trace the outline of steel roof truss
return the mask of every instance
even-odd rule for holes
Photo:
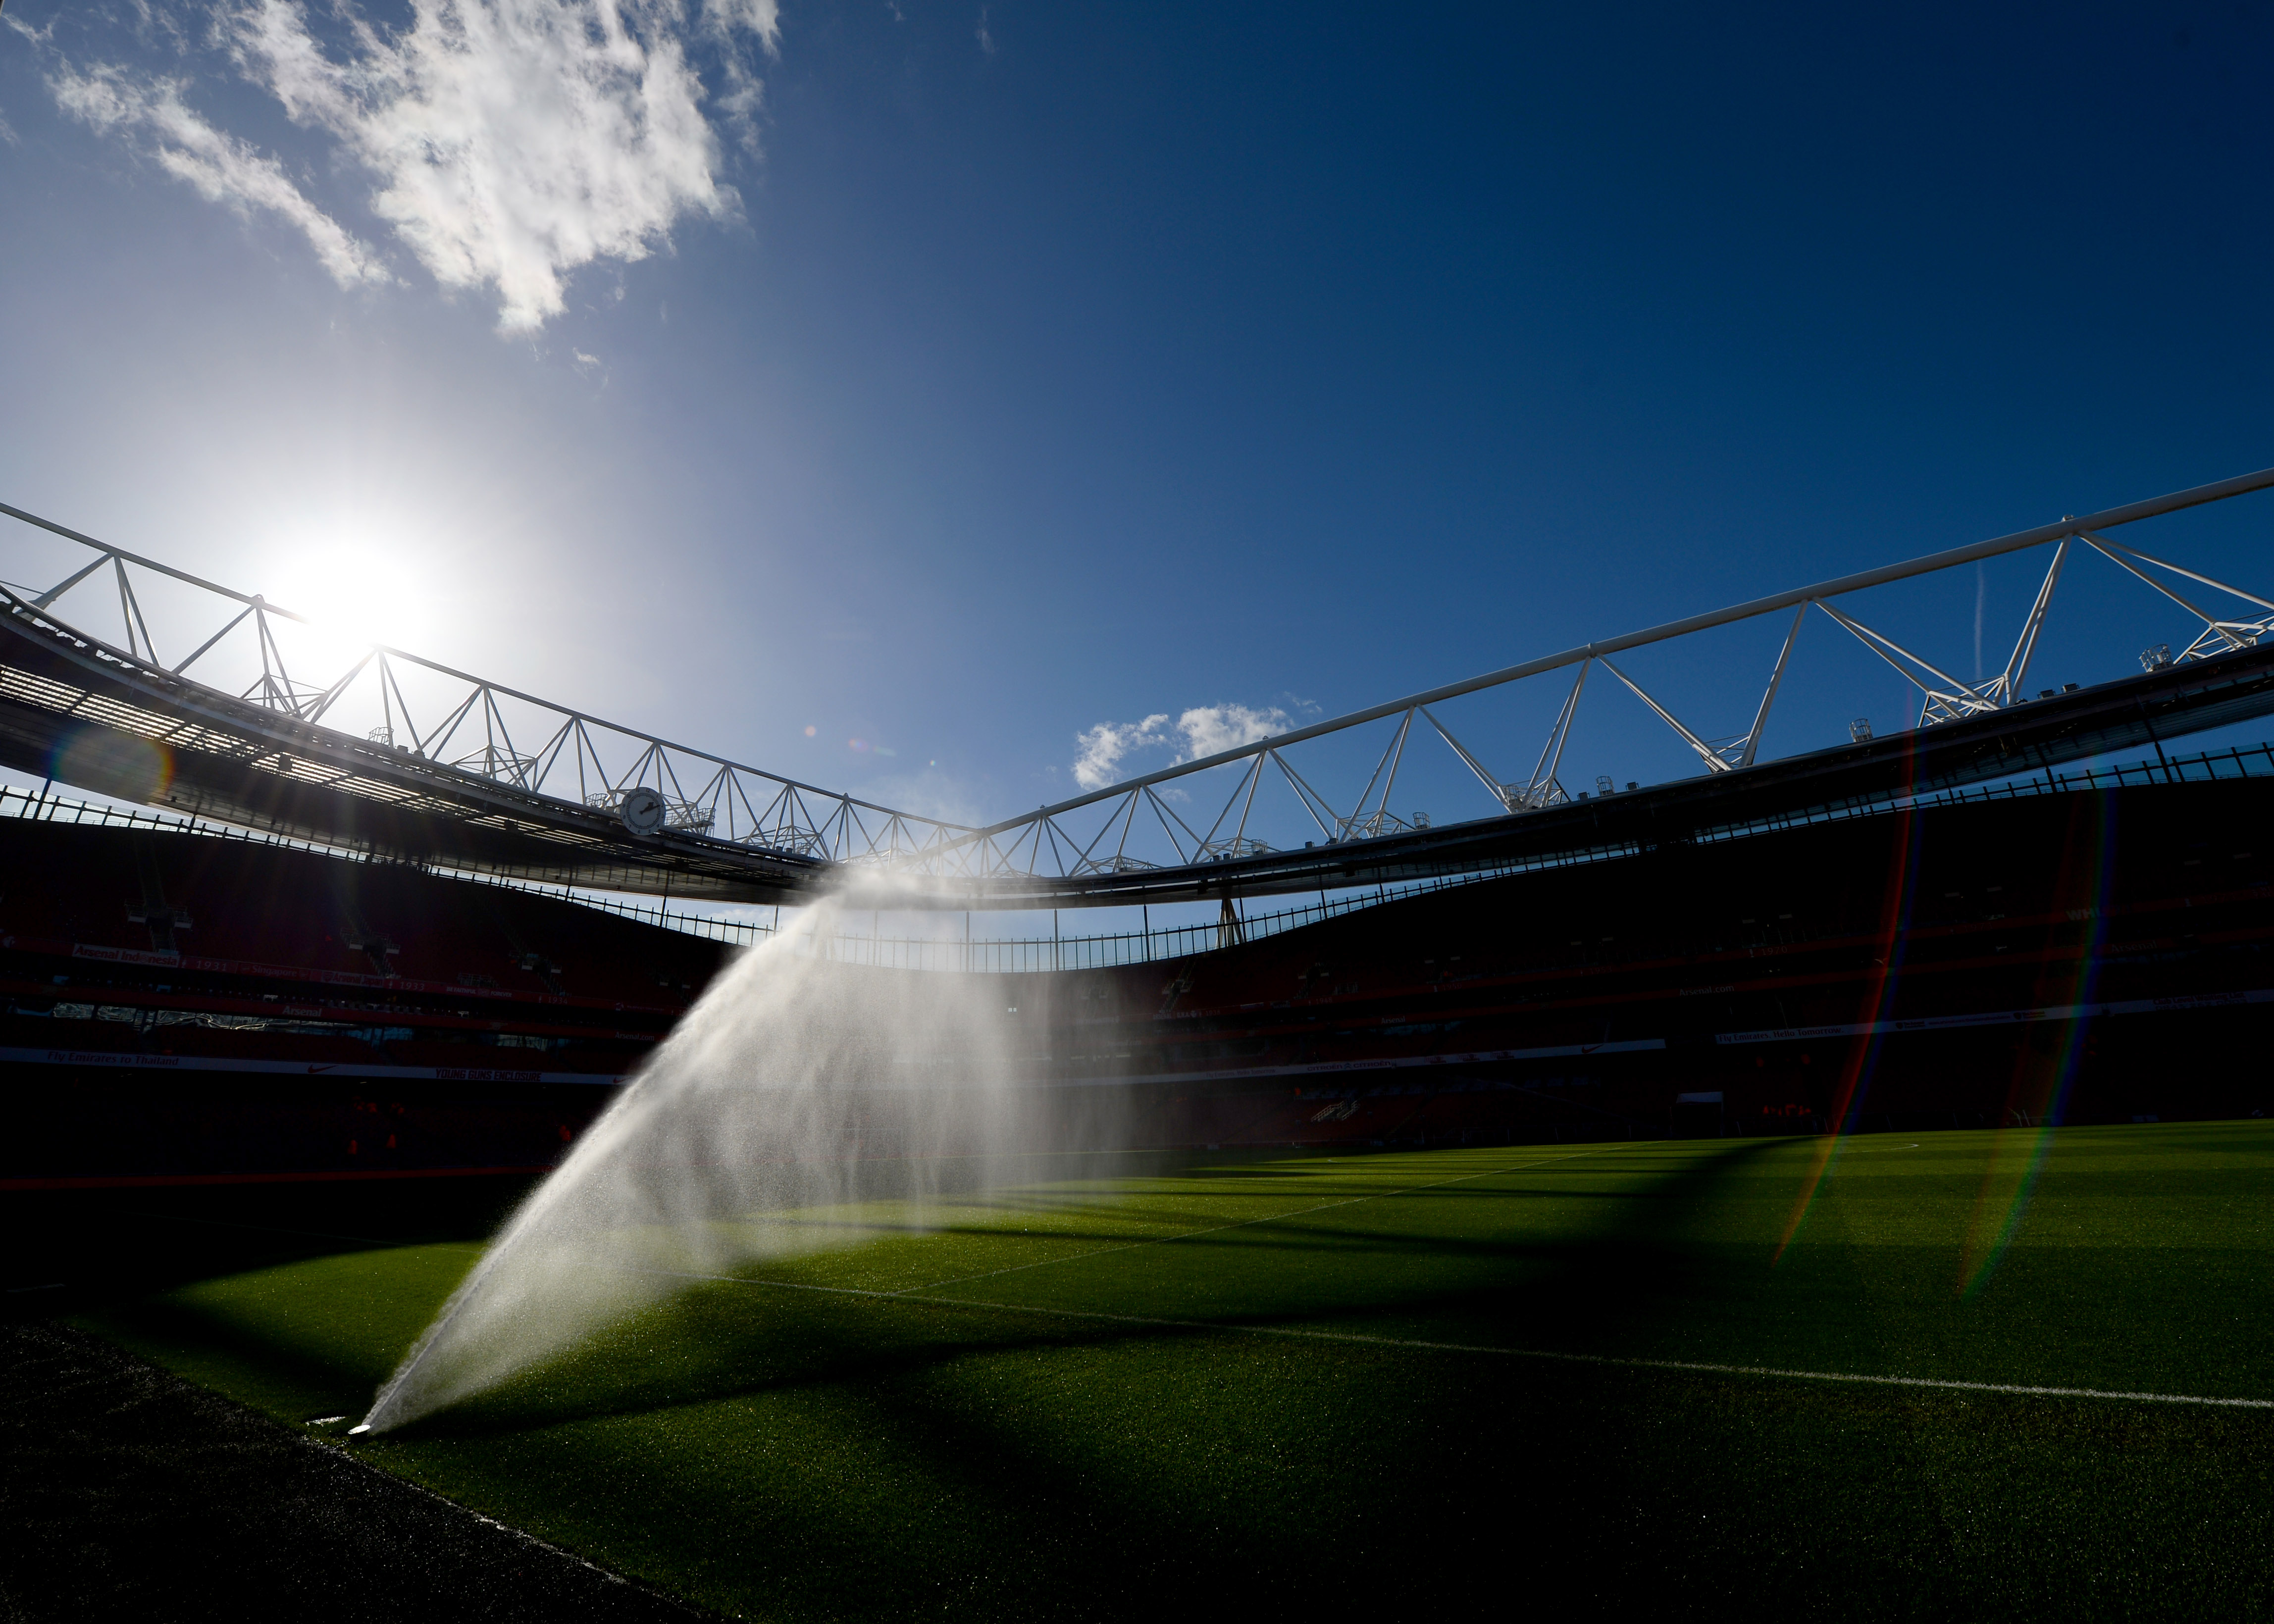
[[[1686,742],[1713,773],[1733,771],[1731,763],[1711,745],[1699,738],[1645,692],[1607,658],[1598,657],[1602,665]]]
[[[1748,768],[1754,764],[1759,743],[1809,605],[1804,602],[1796,607],[1794,619],[1773,668],[1755,719],[1746,736],[1736,765],[1740,768]]]
[[[1505,807],[1508,791],[1427,707],[1419,707],[1420,713],[1491,793],[1496,803]]]
[[[1855,635],[1926,696],[1920,726],[1967,715],[1980,714],[1999,708],[1980,692],[1821,600],[1817,606]],[[1898,656],[1950,686],[1950,691],[1939,690],[1920,680],[1916,674],[1901,664]]]

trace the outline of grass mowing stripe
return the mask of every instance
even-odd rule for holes
[[[1319,1211],[1378,1199],[1393,1199],[1427,1190],[1599,1154],[1593,1146],[1589,1149],[1406,1187],[1320,1203],[1290,1212],[1111,1245],[964,1276],[952,1277],[878,1296],[904,1296],[1038,1267],[1261,1224],[1282,1222]],[[1620,1145],[1600,1154],[1610,1154],[1627,1147]]]
[[[1005,1285],[1010,1299],[913,1287],[933,1266],[1088,1252],[1418,1185],[1588,1149],[1542,1145],[1359,1157],[1295,1153],[1028,1184],[1002,1203],[945,1192],[764,1214],[787,1227],[841,1218],[847,1228],[720,1259],[624,1250],[614,1261],[689,1271],[633,1290],[644,1310],[439,1421],[350,1452],[616,1569],[665,1583],[725,1615],[832,1618],[959,1611],[1010,1620],[1055,1616],[1077,1594],[1133,1610],[1452,1612],[1518,1561],[1549,1590],[1588,1588],[1598,1610],[2015,1619],[2256,1617],[2274,1590],[2274,1366],[2254,1329],[2274,1313],[2274,1124],[2067,1130],[2031,1204],[2029,1232],[1984,1294],[1954,1289],[1984,1191],[2003,1199],[2017,1134],[1961,1132],[1851,1144],[1806,1249],[1765,1268],[1807,1141],[1629,1146],[1585,1169],[1543,1166],[1417,1193],[1319,1225],[1300,1217]],[[357,1409],[460,1281],[465,1253],[337,1245],[200,1227],[178,1230],[184,1274],[214,1246],[211,1270],[122,1289],[95,1321],[129,1346],[293,1425]],[[377,1237],[361,1202],[294,1203],[211,1215]],[[136,1245],[147,1226],[123,1217],[89,1261]]]
[[[1754,1377],[1818,1382],[2001,1394],[2010,1395],[2125,1401],[2218,1408],[2274,1410],[2274,1399],[2249,1398],[1961,1380],[1636,1357],[1378,1336],[1369,1335],[1194,1320],[909,1294],[809,1283],[657,1269],[633,1271],[674,1278],[868,1298],[872,1300],[1082,1320],[1231,1335],[1252,1335],[1547,1361],[1613,1368]]]

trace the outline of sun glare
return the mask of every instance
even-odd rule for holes
[[[274,603],[305,618],[305,623],[279,633],[295,653],[314,661],[318,668],[332,673],[355,662],[376,643],[416,650],[427,628],[422,598],[399,556],[386,549],[356,542],[337,542],[311,548],[287,560],[260,590]]]

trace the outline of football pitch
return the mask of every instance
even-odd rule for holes
[[[1407,1617],[1433,1611],[1804,1616],[2246,1616],[2274,1609],[2274,1125],[2253,1122],[2001,1132],[1510,1147],[1195,1162],[1151,1176],[1058,1179],[954,1198],[922,1211],[891,1203],[787,1215],[826,1246],[732,1278],[689,1280],[684,1293],[543,1370],[397,1432],[344,1446],[379,1468],[718,1612],[758,1618],[1119,1616],[1239,1607]],[[85,1323],[147,1357],[297,1426],[338,1437],[435,1311],[479,1253],[477,1242],[356,1247],[123,1300]]]

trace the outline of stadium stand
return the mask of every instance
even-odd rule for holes
[[[1913,1128],[2026,1122],[2249,1115],[2271,1104],[2258,1060],[2274,989],[2272,780],[2245,779],[2096,789],[1916,809],[1703,845],[1673,841],[1615,860],[1449,887],[1175,961],[1022,975],[979,995],[1022,1011],[1013,1062],[1035,1143],[1360,1147],[1715,1132],[1818,1132],[1844,1110],[1851,1126]],[[123,1180],[395,1177],[549,1166],[720,968],[725,948],[568,901],[390,866],[213,838],[0,820],[0,1062],[20,1129],[0,1146],[0,1188]],[[843,967],[890,992],[892,978],[938,973]],[[890,1154],[880,1128],[859,1154]]]
[[[20,1128],[0,1151],[0,1187],[178,1179],[394,1177],[548,1166],[717,971],[725,952],[717,944],[604,914],[570,901],[292,849],[206,837],[10,819],[0,824],[0,979],[7,996],[0,1052]]]
[[[2274,921],[2269,918],[2274,784],[2229,779],[2050,794],[1821,823],[1712,846],[1672,842],[1625,859],[1442,890],[1178,964],[1105,973],[1085,1003],[1122,1026],[1120,1072],[1171,1085],[1172,1135],[1214,1144],[1407,1144],[1699,1131],[1751,1133],[1819,1131],[1843,1104],[1857,1126],[1914,1128],[2036,1121],[2056,1098],[2071,1121],[2245,1115],[2274,1104],[2256,1064],[2274,996]],[[1721,1096],[1706,1109],[1676,1109],[1683,1094]]]

